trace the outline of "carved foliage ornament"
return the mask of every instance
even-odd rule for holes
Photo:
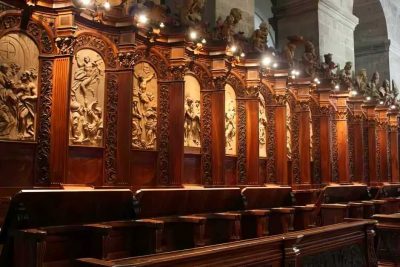
[[[238,156],[237,160],[238,170],[238,175],[239,183],[243,184],[246,183],[247,175],[246,160],[247,162],[246,155],[247,148],[246,141],[246,111],[245,102],[243,101],[238,101],[238,108],[237,106],[238,112]]]
[[[53,50],[53,46],[52,39],[44,28],[38,24],[34,22],[30,21],[28,24],[27,28],[27,32],[36,39],[37,43],[39,43],[41,47],[41,52],[46,53],[51,53]]]
[[[117,118],[118,112],[117,108],[118,100],[118,87],[117,76],[113,74],[107,76],[107,126],[106,131],[105,154],[105,172],[106,182],[112,184],[116,182],[117,178]]]
[[[212,116],[211,112],[212,108],[211,93],[209,92],[204,92],[202,95],[203,108],[201,113],[202,119],[202,153],[201,157],[202,167],[202,171],[204,178],[204,184],[212,184],[212,129],[211,131],[212,125]]]
[[[75,37],[59,37],[55,39],[55,41],[56,45],[59,50],[59,54],[68,55],[72,55],[74,52]]]
[[[50,156],[51,121],[52,92],[53,62],[49,60],[46,60],[42,62],[40,81],[41,79],[41,89],[39,101],[40,105],[39,112],[40,116],[39,121],[38,134],[37,163],[38,169],[36,181],[39,184],[47,184],[50,182],[50,178],[49,174],[50,170],[49,166]]]
[[[160,126],[159,129],[159,143],[158,148],[159,146],[158,160],[159,180],[160,184],[164,185],[168,185],[169,173],[169,163],[168,159],[169,155],[168,151],[169,143],[169,115],[170,111],[169,102],[169,90],[167,85],[161,85],[159,93],[160,93],[159,102],[159,110],[160,114],[159,121]]]
[[[153,53],[151,49],[150,54],[146,50],[142,49],[137,49],[134,54],[134,58],[138,61],[146,61],[150,63],[156,69],[157,77],[158,79],[163,80],[167,80],[170,75],[170,69],[164,59],[159,56]]]
[[[96,36],[88,34],[81,34],[76,38],[75,45],[75,50],[78,51],[81,49],[85,48],[89,48],[94,50],[100,54],[101,54],[105,61],[107,66],[112,67],[116,67],[116,58],[113,50],[112,47],[103,40],[100,38]]]

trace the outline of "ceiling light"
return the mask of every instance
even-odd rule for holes
[[[195,31],[191,31],[189,37],[190,35],[190,39],[193,40],[197,39],[197,32]]]
[[[140,16],[139,14],[138,21],[138,22],[142,24],[146,24],[148,21],[148,19],[146,15],[142,14]]]
[[[262,61],[262,65],[266,66],[270,65],[271,62],[271,58],[267,56],[263,58]]]
[[[105,1],[103,5],[106,10],[109,10],[111,6],[109,2],[107,0],[106,3]]]

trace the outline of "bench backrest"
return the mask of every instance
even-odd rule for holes
[[[354,201],[370,200],[371,198],[367,185],[341,185],[339,186],[333,185],[331,186],[327,186],[323,189],[322,196],[322,202],[327,204],[332,203],[344,203]]]
[[[132,191],[125,189],[104,190],[99,190],[70,191],[66,190],[23,190],[16,194],[12,199],[0,235],[0,242],[4,242],[10,232],[15,229],[38,228],[36,227],[67,225],[92,223],[119,220],[126,220],[135,218],[135,200]]]
[[[135,195],[139,203],[140,209],[140,218],[150,218],[168,216],[184,215],[204,213],[211,213],[228,211],[241,210],[243,205],[240,188],[179,188],[175,189],[142,189],[137,191]]]
[[[242,190],[243,195],[245,203],[245,209],[260,209],[280,207],[287,207],[293,205],[293,198],[292,191],[291,187],[247,187]]]
[[[384,198],[385,197],[400,197],[400,184],[392,184],[390,185],[383,185],[381,189],[381,192],[380,197]]]

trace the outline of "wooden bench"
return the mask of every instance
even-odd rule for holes
[[[378,199],[380,199],[386,202],[384,206],[384,209],[380,212],[378,213],[383,213],[388,214],[400,212],[400,184],[386,184],[382,186],[381,186],[380,190],[378,194]]]
[[[78,266],[83,267],[134,267],[145,266],[160,267],[173,266],[178,267],[201,266],[213,267],[222,266],[226,267],[237,266],[317,266],[358,267],[377,266],[374,247],[374,235],[373,229],[375,221],[369,220],[359,220],[284,234],[263,237],[255,239],[238,241],[229,243],[153,255],[106,261],[93,258],[78,259]]]
[[[134,221],[136,214],[135,200],[131,190],[92,190],[88,191],[48,190],[24,190],[15,195],[11,201],[4,225],[0,234],[0,241],[4,246],[1,256],[0,266],[68,266],[76,258],[90,255],[105,259],[126,256],[142,255],[131,251],[136,248],[147,249],[153,246],[151,235],[144,239],[137,239],[137,232],[142,233],[148,231],[155,233],[161,229],[162,224]],[[139,240],[139,244],[133,245],[135,240]],[[154,253],[150,248],[147,253]]]
[[[320,198],[317,204],[317,209],[319,213],[322,225],[327,225],[342,222],[346,217],[353,218],[371,218],[375,210],[375,205],[382,205],[382,201],[371,200],[367,185],[329,185],[324,188],[320,196]]]
[[[372,217],[378,221],[378,224],[376,225],[377,233],[377,237],[376,248],[379,264],[383,266],[400,266],[400,213],[396,213],[394,214],[377,214]]]
[[[291,187],[248,187],[241,190],[245,201],[245,208],[248,210],[266,210],[270,212],[269,217],[269,234],[276,234],[285,233],[289,231],[306,229],[315,226],[315,221],[313,218],[314,205],[304,206],[296,206],[294,196]]]
[[[168,251],[187,248],[232,241],[240,239],[240,222],[241,216],[240,212],[243,206],[240,188],[179,188],[175,189],[143,189],[136,192],[136,197],[140,204],[140,218],[162,221],[164,229],[161,236],[157,237],[159,241],[159,250],[164,251]]]

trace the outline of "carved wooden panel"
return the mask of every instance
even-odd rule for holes
[[[10,140],[33,141],[35,140],[37,113],[38,82],[39,54],[38,46],[26,35],[19,33],[12,33],[4,36],[0,39],[0,135],[0,140]]]
[[[259,112],[258,117],[259,125],[258,123],[259,133],[259,157],[263,157],[263,158],[267,157],[267,133],[266,135],[267,124],[266,109],[265,100],[262,94],[259,94]]]
[[[225,153],[229,155],[237,155],[237,111],[236,96],[235,92],[233,88],[230,84],[226,84],[225,87],[225,134],[226,144]]]
[[[135,149],[155,150],[157,146],[157,117],[158,95],[157,76],[155,70],[146,62],[141,62],[136,64],[134,70],[134,84],[132,98],[132,147]]]
[[[101,147],[103,144],[103,123],[105,76],[104,72],[105,68],[104,60],[98,53],[90,49],[82,49],[76,53],[73,61],[70,97],[70,111],[69,134],[69,145],[75,145]]]
[[[185,75],[184,79],[185,83],[185,104],[184,115],[185,119],[184,124],[184,146],[190,148],[200,148],[201,146],[200,140],[201,134],[201,117],[200,90],[200,84],[198,80],[194,76],[190,75]]]

